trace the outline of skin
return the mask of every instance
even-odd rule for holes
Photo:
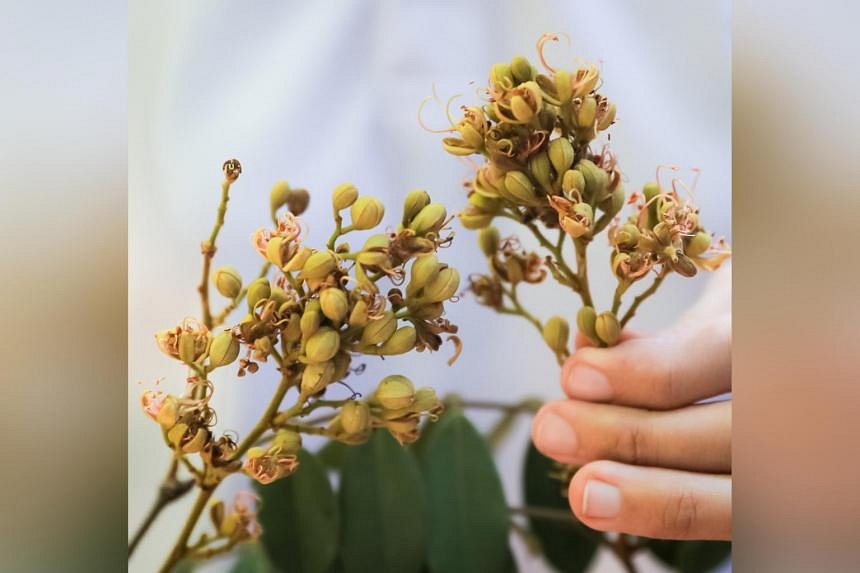
[[[595,348],[583,335],[577,335],[576,350],[562,368],[561,385],[568,399],[547,403],[536,416],[532,429],[533,442],[540,451],[559,462],[581,466],[570,483],[569,500],[573,512],[583,523],[597,530],[621,532],[648,537],[674,539],[731,539],[731,400],[702,404],[697,402],[731,391],[731,270],[718,271],[709,288],[694,308],[670,329],[657,333],[623,332],[621,343],[612,348]]]

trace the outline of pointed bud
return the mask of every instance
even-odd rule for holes
[[[415,396],[415,391],[414,386],[410,380],[404,376],[400,375],[391,375],[384,378],[379,384],[374,394],[377,401],[386,409],[395,410],[408,407],[414,402]]]
[[[551,162],[546,152],[541,152],[536,154],[530,159],[528,167],[530,172],[534,178],[543,187],[544,191],[550,193],[552,189],[553,176],[551,168]]]
[[[322,327],[309,338],[306,343],[305,351],[308,362],[312,364],[325,362],[332,359],[338,351],[340,347],[340,336],[338,332],[331,328],[327,327]]]
[[[510,70],[515,80],[519,83],[527,82],[533,79],[534,71],[531,65],[527,59],[521,55],[517,55],[512,60],[510,64]]]
[[[431,200],[429,195],[425,190],[416,190],[409,191],[404,201],[402,225],[406,228],[420,211],[430,204]]]
[[[496,213],[501,207],[501,203],[499,199],[495,197],[489,197],[477,192],[471,192],[467,199],[470,205],[474,206],[487,213]]]
[[[581,197],[585,192],[586,184],[585,179],[580,171],[576,170],[569,170],[564,173],[562,184],[562,189],[566,196],[571,197],[577,195],[571,191],[576,190]]]
[[[340,414],[340,419],[343,429],[349,434],[360,434],[367,431],[370,427],[371,419],[369,407],[366,403],[352,400],[345,403],[342,407]]]
[[[281,429],[283,430],[278,430],[273,439],[272,444],[272,448],[280,448],[282,454],[295,454],[301,449],[302,443],[301,435],[297,432],[291,430]],[[251,451],[249,449],[248,456],[250,457]]]
[[[685,254],[691,257],[697,257],[705,253],[711,247],[711,238],[709,234],[703,231],[699,231],[690,239],[685,249]]]
[[[352,327],[362,327],[367,325],[369,321],[368,312],[368,307],[366,302],[362,300],[358,300],[354,306],[349,318],[348,324]]]
[[[543,337],[550,349],[557,353],[567,353],[567,349],[569,336],[569,325],[566,320],[558,316],[553,316],[544,324],[542,332]]]
[[[240,294],[242,287],[242,278],[238,271],[233,266],[221,266],[215,270],[213,277],[213,281],[218,292],[223,296],[230,299],[234,299]]]
[[[338,323],[344,320],[349,310],[348,298],[345,292],[337,288],[326,288],[320,292],[320,302],[322,313],[333,322]]]
[[[322,321],[322,317],[321,306],[318,300],[312,300],[307,304],[300,320],[300,328],[303,340],[307,340],[311,336],[316,333],[319,328]]]
[[[597,100],[593,97],[585,97],[576,111],[575,122],[579,129],[587,131],[593,129],[596,117],[597,109]]]
[[[416,292],[435,279],[439,272],[439,262],[436,256],[432,254],[428,254],[417,257],[412,264],[410,277],[409,288],[410,292]]]
[[[518,171],[510,171],[505,176],[504,183],[506,191],[520,203],[525,205],[534,204],[538,201],[538,196],[533,185],[525,173]]]
[[[452,267],[447,267],[439,271],[438,275],[424,287],[422,298],[427,302],[441,302],[452,298],[456,293],[459,287],[460,281],[460,276],[458,271]]]
[[[441,227],[444,223],[447,217],[447,212],[443,204],[437,203],[430,203],[421,210],[412,220],[409,226],[418,236],[423,236],[431,232],[438,232]]]
[[[565,137],[560,137],[550,142],[548,149],[549,159],[557,174],[564,173],[570,169],[574,159],[574,152],[571,142]]]
[[[380,350],[380,354],[385,355],[398,355],[406,353],[414,348],[417,340],[417,334],[415,328],[411,326],[405,326],[396,330],[392,336],[383,344]]]
[[[383,203],[375,197],[369,196],[361,196],[352,205],[350,210],[353,227],[358,230],[368,230],[378,225],[382,220],[385,210]]]
[[[261,277],[252,282],[249,286],[247,292],[247,299],[249,310],[253,310],[260,301],[268,299],[271,293],[271,286],[267,278]]]
[[[483,253],[488,257],[492,257],[498,252],[500,243],[500,237],[498,229],[494,226],[483,228],[478,234],[478,243]]]
[[[302,269],[304,265],[313,252],[310,248],[305,247],[301,247],[283,267],[283,271],[288,272],[296,271]]]
[[[594,309],[589,306],[582,306],[577,314],[577,326],[578,330],[590,339],[594,344],[599,344],[600,340],[597,335],[595,324],[596,326],[597,315]]]
[[[488,213],[476,207],[470,205],[458,214],[460,221],[464,228],[472,230],[482,229],[490,225],[494,217],[493,213]]]
[[[238,339],[231,331],[227,330],[222,332],[215,336],[210,346],[209,359],[209,364],[210,368],[216,368],[228,365],[235,361],[238,356],[240,349],[240,344]]]
[[[572,80],[569,72],[562,70],[558,70],[555,72],[554,79],[555,85],[559,101],[563,104],[569,102],[573,95],[572,84]]]
[[[287,181],[281,180],[276,182],[272,188],[270,194],[270,207],[273,214],[281,207],[286,204],[291,190]]]
[[[361,336],[361,344],[364,346],[373,346],[383,343],[393,335],[397,328],[397,321],[393,312],[389,310],[384,312],[380,318],[371,321],[365,326]]]
[[[509,64],[505,63],[497,63],[492,66],[490,74],[490,83],[503,89],[510,89],[514,84],[514,78]]]
[[[617,318],[613,312],[605,311],[598,315],[595,322],[595,331],[598,338],[609,346],[614,346],[619,340],[621,328]]]
[[[178,354],[180,359],[187,364],[193,363],[197,359],[196,344],[196,338],[194,333],[188,331],[184,331],[179,335]]]
[[[332,202],[334,210],[338,212],[351,206],[358,199],[358,189],[351,183],[340,183],[334,190],[332,196]]]
[[[577,165],[575,169],[581,173],[585,182],[585,189],[584,198],[589,201],[593,198],[598,202],[605,198],[604,194],[608,183],[608,176],[606,172],[589,160],[583,159]]]
[[[335,367],[332,362],[323,362],[325,363],[310,364],[306,366],[302,374],[301,387],[301,393],[306,396],[311,396],[317,394],[334,380]]]
[[[310,255],[303,266],[299,277],[303,279],[314,280],[322,279],[329,275],[337,266],[338,260],[337,256],[329,250],[324,251],[319,251]]]

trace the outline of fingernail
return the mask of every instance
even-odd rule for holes
[[[599,518],[611,518],[615,517],[619,514],[621,507],[621,495],[619,489],[602,481],[590,480],[586,482],[583,495],[582,509],[584,516]]]
[[[578,364],[571,369],[567,379],[567,391],[571,396],[579,399],[600,401],[609,400],[612,396],[612,391],[607,378],[603,373],[592,367],[582,364]]]
[[[551,457],[558,458],[570,458],[575,454],[577,447],[577,442],[574,430],[566,420],[551,411],[546,411],[538,421],[539,425],[535,438],[542,452]]]

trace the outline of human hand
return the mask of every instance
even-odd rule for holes
[[[568,492],[570,505],[577,518],[591,528],[657,538],[686,539],[731,539],[731,401],[697,404],[693,403],[731,391],[731,271],[720,271],[703,298],[678,324],[664,332],[649,334],[623,331],[621,343],[611,348],[594,348],[582,334],[577,335],[576,350],[562,367],[561,384],[569,399],[549,403],[540,410],[531,429],[534,443],[542,453],[560,462],[582,466],[573,477]]]

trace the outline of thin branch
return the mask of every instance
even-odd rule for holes
[[[194,484],[194,480],[177,480],[178,460],[174,457],[169,467],[168,471],[159,488],[157,497],[147,514],[144,520],[138,528],[128,545],[128,556],[131,557],[141,540],[153,524],[162,510],[171,503],[184,495],[191,490]]]
[[[623,328],[635,314],[639,306],[648,298],[655,293],[667,275],[667,273],[660,273],[654,280],[651,286],[639,295],[635,297],[633,302],[620,321],[620,326]]]

